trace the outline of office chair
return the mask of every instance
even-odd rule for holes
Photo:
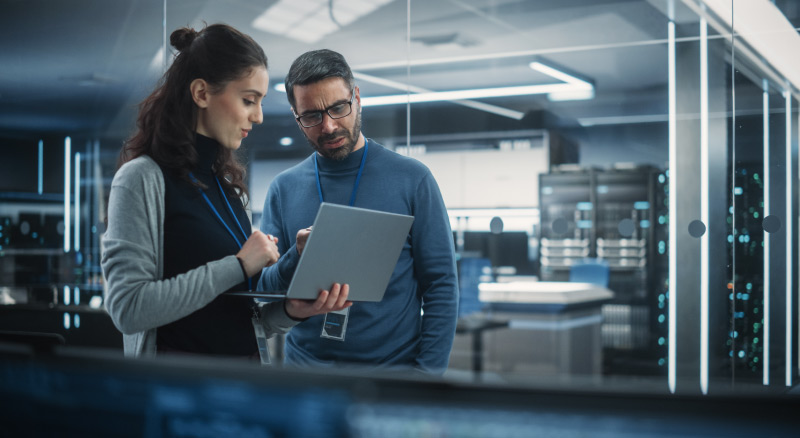
[[[609,273],[610,269],[607,260],[596,258],[585,258],[570,265],[570,270],[569,281],[574,282],[581,282],[594,284],[603,287],[608,287],[609,279]]]

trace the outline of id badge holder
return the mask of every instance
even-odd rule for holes
[[[321,333],[321,338],[324,338],[341,341],[345,340],[346,329],[349,317],[349,312],[350,308],[349,307],[339,311],[331,312],[326,314]]]
[[[266,334],[262,325],[257,317],[254,317],[251,319],[256,337],[257,343],[260,359],[261,365],[270,365],[271,363],[269,350],[267,340]]]

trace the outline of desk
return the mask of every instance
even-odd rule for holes
[[[483,370],[483,336],[485,331],[508,327],[508,321],[498,321],[490,319],[481,313],[477,313],[466,317],[459,318],[456,329],[456,334],[467,334],[471,339],[471,348],[470,352],[471,360],[471,367],[472,371],[478,373]]]
[[[484,312],[468,317],[473,320],[460,322],[458,333],[472,335],[471,351],[473,371],[486,371],[504,374],[513,373],[544,375],[599,375],[602,368],[601,322],[601,305],[611,300],[614,295],[609,289],[586,283],[522,281],[501,283],[480,283],[478,296],[485,306]],[[463,349],[464,339],[457,345]]]

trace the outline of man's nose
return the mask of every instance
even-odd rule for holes
[[[322,114],[323,119],[321,124],[321,128],[324,133],[330,133],[335,131],[338,127],[335,119],[331,118],[330,115],[325,112]]]

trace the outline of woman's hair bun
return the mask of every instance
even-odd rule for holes
[[[198,32],[191,28],[184,27],[176,30],[171,33],[170,38],[170,43],[173,47],[179,51],[183,51],[189,47],[198,35]]]

